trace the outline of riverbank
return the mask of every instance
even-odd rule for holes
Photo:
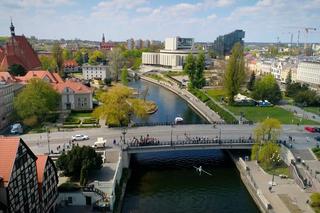
[[[197,99],[196,97],[186,90],[185,89],[181,89],[176,85],[174,83],[170,84],[166,82],[158,81],[151,78],[145,76],[141,76],[141,79],[155,84],[164,88],[172,92],[180,97],[184,100],[194,109],[209,122],[211,123],[218,122],[223,122],[223,121],[218,114],[213,111],[207,106],[202,102]]]

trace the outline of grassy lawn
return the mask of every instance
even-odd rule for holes
[[[320,107],[304,107],[303,109],[306,111],[311,112],[315,114],[320,115]]]
[[[161,76],[156,74],[147,74],[146,76],[158,81],[168,81]]]
[[[320,148],[313,148],[312,150],[314,154],[315,154],[319,161],[320,159]]]
[[[183,71],[167,71],[169,72],[165,72],[162,74],[169,76],[181,76],[188,75]]]
[[[273,168],[266,167],[262,164],[259,164],[263,170],[269,174],[279,176],[280,174],[285,175],[289,177],[291,177],[290,170],[289,172],[289,168],[283,161],[282,164],[280,166]]]
[[[92,117],[92,112],[71,112],[70,116],[68,117],[79,118],[87,118]]]
[[[218,101],[221,101],[221,98],[226,96],[226,91],[222,89],[209,89],[211,90],[207,90],[207,94],[214,99]]]
[[[254,122],[260,122],[267,118],[267,117],[271,118],[275,118],[279,120],[282,124],[295,124],[300,123],[300,118],[297,117],[292,113],[286,110],[276,106],[272,107],[266,107],[246,106],[227,106],[227,108],[235,114],[240,116],[240,112],[243,112],[245,118]],[[301,124],[310,125],[315,125],[319,123],[310,120],[302,119],[302,120]]]

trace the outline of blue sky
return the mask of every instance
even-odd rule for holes
[[[242,29],[246,31],[245,41],[276,42],[278,36],[281,42],[288,42],[290,37],[289,32],[293,33],[293,41],[297,42],[297,31],[301,29],[300,41],[304,42],[306,37],[302,27],[313,27],[318,28],[317,32],[310,33],[308,39],[312,42],[320,42],[320,0],[179,0],[60,0],[0,0],[0,35],[9,35],[10,15],[13,19],[17,34],[33,35],[39,38],[62,38],[71,39],[76,38],[92,40],[100,40],[103,32],[106,36],[106,39],[119,41],[134,38],[161,40],[168,36],[194,37],[196,41],[214,41],[217,36],[230,32],[236,29]]]

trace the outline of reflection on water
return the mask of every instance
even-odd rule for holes
[[[156,102],[158,108],[157,112],[143,119],[134,118],[133,121],[140,123],[145,123],[168,122],[174,122],[175,117],[179,116],[183,117],[185,123],[190,123],[194,124],[205,123],[206,121],[198,114],[181,98],[175,94],[157,85],[144,81],[140,80],[138,81],[133,81],[129,83],[129,87],[130,86],[136,89],[141,92],[148,87],[148,94],[146,99]]]
[[[241,212],[250,213],[259,211],[249,194],[246,190],[233,163],[219,150],[183,151],[139,154],[134,155],[131,163],[132,175],[128,183],[122,212],[157,213],[180,213],[227,212]],[[202,174],[200,177],[192,166],[201,166],[206,170],[214,175],[211,176]]]

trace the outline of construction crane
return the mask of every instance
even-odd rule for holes
[[[304,30],[306,35],[305,43],[304,45],[304,49],[307,49],[308,37],[309,32],[314,31],[318,30],[316,29],[318,28],[310,27],[302,27],[290,26],[288,27],[284,27],[287,28],[292,28],[299,29],[298,32],[298,39],[297,44],[299,47],[300,31],[300,30]]]

